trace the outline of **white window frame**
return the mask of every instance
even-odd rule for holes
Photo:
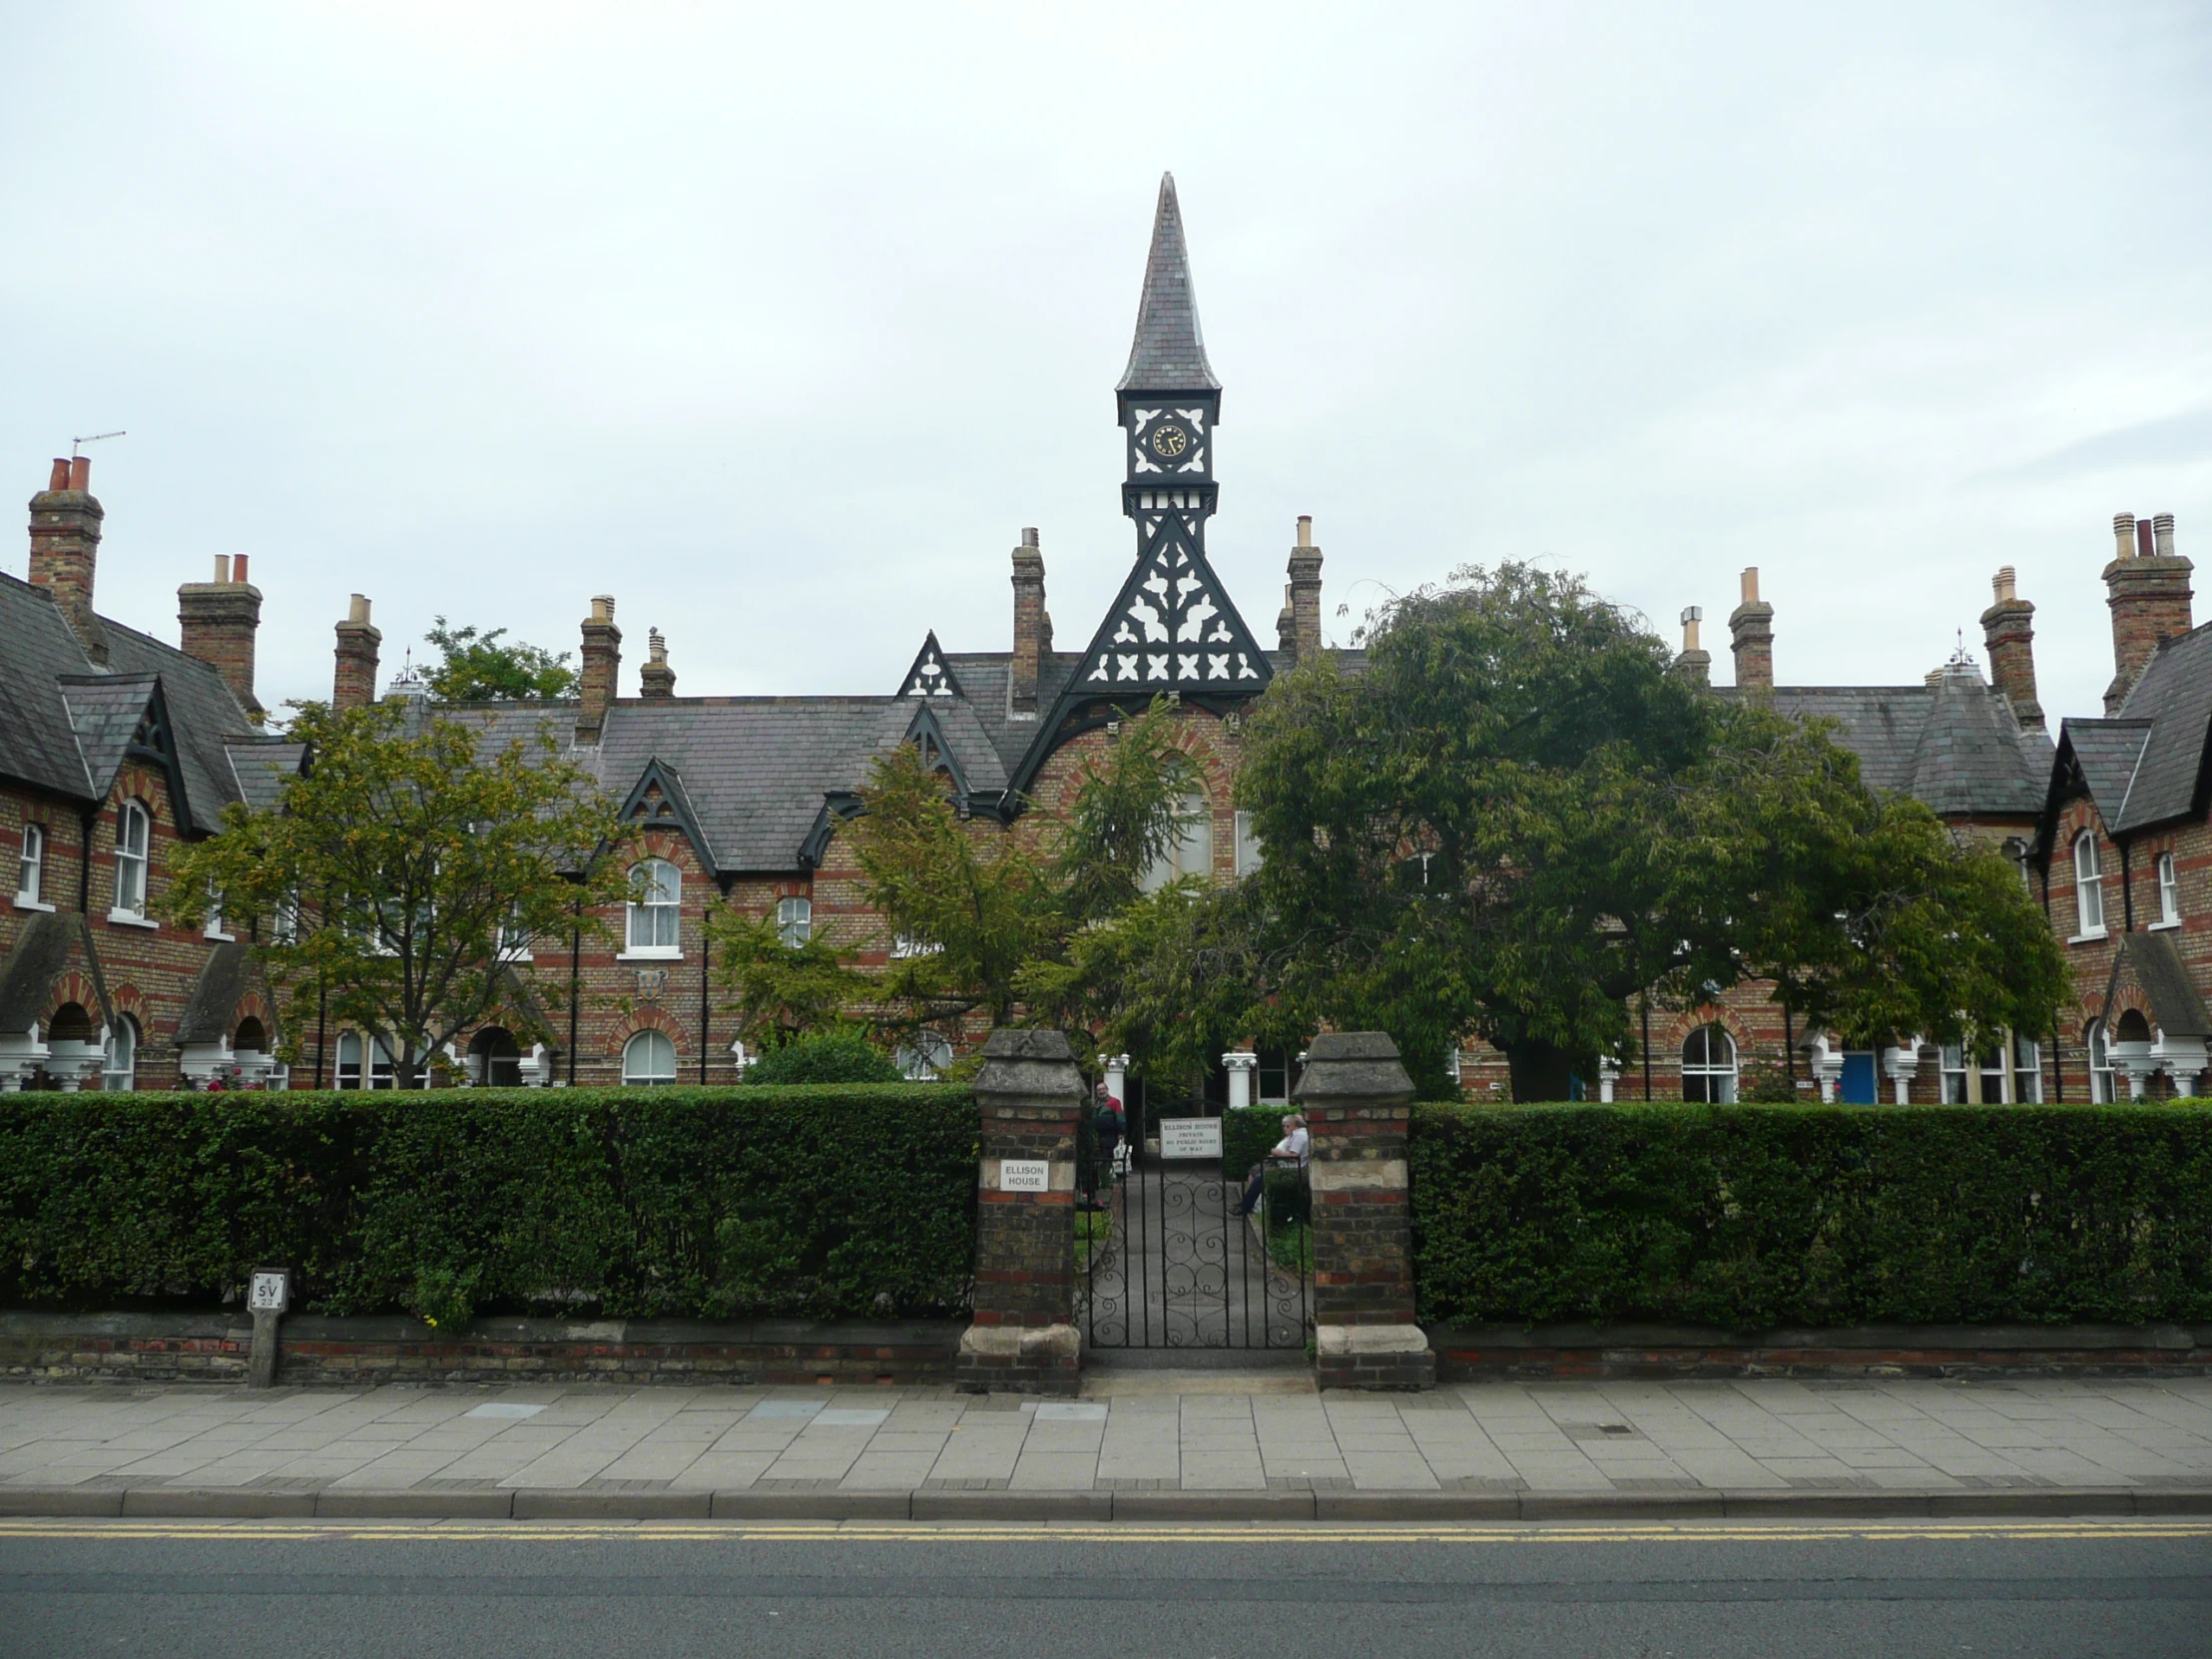
[[[2084,830],[2075,837],[2073,848],[2076,894],[2077,932],[2069,942],[2106,938],[2102,884],[2101,860],[2093,830]]]
[[[1240,810],[1234,814],[1234,859],[1236,875],[1241,878],[1258,870],[1264,864],[1264,849],[1252,827],[1253,814]]]
[[[622,1054],[622,1082],[624,1086],[672,1086],[678,1081],[678,1066],[674,1042],[665,1033],[649,1027],[635,1032],[626,1040]],[[656,1055],[656,1044],[666,1050],[668,1066],[665,1073],[643,1069]]]
[[[922,1030],[910,1042],[900,1044],[894,1052],[894,1060],[907,1080],[919,1082],[935,1082],[953,1062],[953,1051],[949,1040],[936,1031]]]
[[[42,898],[46,826],[35,822],[27,822],[23,825],[19,854],[18,885],[14,898],[15,905],[19,908],[51,912],[55,907]]]
[[[1706,1092],[1696,1099],[1703,1103],[1730,1104],[1737,1102],[1740,1079],[1740,1055],[1732,1033],[1719,1021],[1708,1021],[1687,1033],[1679,1056],[1682,1082],[1682,1100],[1693,1103],[1690,1085],[1693,1078],[1704,1080]],[[1705,1059],[1694,1064],[1689,1057],[1690,1041],[1702,1035],[1706,1040]],[[1715,1033],[1726,1043],[1726,1066],[1715,1063],[1712,1057],[1712,1041]]]
[[[638,861],[630,870],[631,896],[625,907],[625,950],[618,960],[682,960],[681,931],[682,872],[679,866],[665,858],[649,857]]]
[[[2040,1045],[2035,1040],[2013,1035],[2007,1046],[2010,1058],[2009,1085],[2011,1103],[2040,1104],[2042,1100],[2042,1087],[2040,1071]]]
[[[380,1039],[358,1030],[348,1030],[339,1034],[335,1064],[333,1070],[333,1086],[338,1089],[392,1089],[396,1087],[396,1061],[391,1049]],[[365,1077],[363,1062],[366,1057]]]
[[[203,930],[203,935],[206,939],[217,942],[232,942],[236,936],[226,928],[222,897],[218,894],[211,902]]]
[[[894,938],[888,952],[889,960],[903,960],[942,953],[943,946],[917,933],[898,933]]]
[[[278,900],[271,921],[271,943],[280,945],[296,945],[299,929],[300,910],[297,894],[294,892]]]
[[[120,1014],[112,1021],[104,1039],[101,1086],[107,1092],[130,1092],[135,1090],[136,1057],[139,1045],[139,1034],[135,1020],[129,1014]]]
[[[1210,881],[1213,871],[1213,812],[1210,797],[1201,790],[1186,795],[1179,805],[1177,821],[1183,830],[1177,841],[1148,868],[1141,884],[1144,891],[1153,892],[1178,879],[1196,876]]]
[[[121,807],[116,824],[115,884],[109,921],[148,926],[158,925],[146,915],[150,884],[151,813],[137,801],[126,801]]]
[[[2117,1072],[2112,1062],[2105,1028],[2101,1018],[2090,1025],[2088,1051],[2092,1103],[2115,1104],[2119,1098]]]
[[[777,926],[780,940],[787,948],[800,948],[812,938],[813,923],[811,898],[805,895],[786,895],[777,901]]]
[[[355,1090],[363,1087],[362,1060],[364,1038],[356,1031],[342,1031],[338,1035],[332,1073],[332,1086],[339,1090]]]
[[[2007,1059],[2013,1052],[2009,1042],[2001,1042],[1991,1048],[1969,1054],[1960,1044],[1940,1044],[1940,1101],[1946,1104],[2009,1104],[2015,1101],[2015,1085]],[[2039,1053],[2031,1041],[2023,1045],[2032,1053]],[[2039,1077],[2034,1090],[2039,1099]]]
[[[2155,864],[2157,875],[2161,919],[2149,925],[2153,928],[2172,928],[2180,926],[2182,921],[2178,876],[2174,851],[2168,850],[2158,855]]]

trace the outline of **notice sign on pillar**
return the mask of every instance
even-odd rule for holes
[[[1024,1160],[1004,1159],[999,1162],[999,1190],[1009,1192],[1044,1193],[1050,1191],[1050,1164],[1048,1160]]]
[[[1223,1155],[1222,1124],[1219,1118],[1160,1119],[1160,1154],[1163,1159],[1180,1159],[1193,1160],[1218,1159]]]

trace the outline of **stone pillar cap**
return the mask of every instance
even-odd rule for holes
[[[1001,1028],[992,1032],[982,1050],[984,1062],[972,1085],[977,1095],[1005,1095],[1041,1100],[1081,1099],[1086,1092],[1068,1037],[1062,1031]]]
[[[1302,1103],[1344,1100],[1368,1100],[1380,1103],[1401,1103],[1410,1099],[1414,1088],[1392,1039],[1382,1032],[1324,1033],[1314,1040],[1293,1098]]]

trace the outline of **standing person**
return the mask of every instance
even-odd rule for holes
[[[1095,1089],[1093,1124],[1103,1169],[1110,1179],[1116,1170],[1115,1154],[1125,1135],[1125,1119],[1123,1103],[1112,1094],[1107,1083],[1102,1080]]]
[[[1237,1206],[1236,1215],[1248,1215],[1258,1207],[1264,1185],[1265,1173],[1270,1163],[1294,1162],[1303,1168],[1310,1160],[1310,1135],[1303,1115],[1294,1113],[1280,1119],[1283,1137],[1271,1150],[1266,1159],[1251,1167],[1241,1203]]]

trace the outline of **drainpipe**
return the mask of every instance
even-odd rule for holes
[[[572,1088],[576,1082],[577,1048],[579,1037],[581,906],[579,899],[577,906],[577,922],[572,932],[568,1058],[568,1082]]]
[[[80,861],[79,906],[80,914],[89,915],[89,890],[90,868],[93,856],[93,830],[99,816],[100,807],[96,806],[80,816]]]

